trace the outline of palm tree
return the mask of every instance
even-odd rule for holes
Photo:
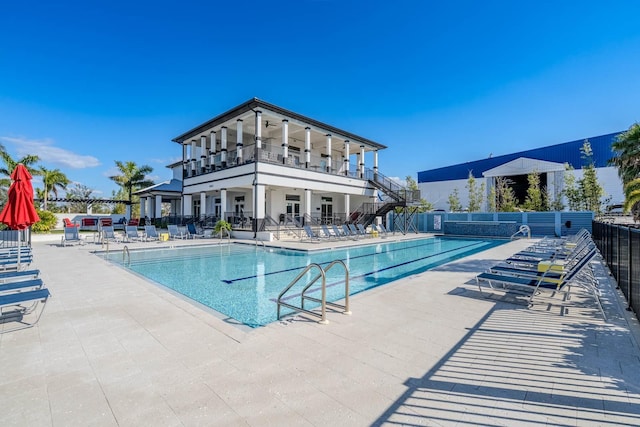
[[[620,134],[612,145],[612,149],[618,154],[608,162],[617,167],[619,176],[623,182],[625,197],[624,210],[627,212],[634,209],[640,202],[640,124],[634,123],[627,131]]]
[[[39,171],[33,166],[41,159],[36,155],[28,155],[18,160],[13,159],[6,150],[4,146],[0,144],[0,159],[3,161],[4,165],[0,167],[0,187],[4,188],[8,188],[11,184],[10,176],[17,164],[22,163],[32,175],[39,175]]]
[[[153,168],[147,165],[137,166],[135,162],[127,161],[128,162],[115,161],[116,166],[121,173],[121,175],[112,176],[109,178],[118,184],[128,196],[129,204],[131,205],[133,198],[133,192],[146,187],[153,185],[154,181],[146,179],[146,175],[152,172]]]
[[[636,204],[640,203],[640,178],[635,178],[637,179],[632,180],[625,184],[624,189],[625,196],[624,211],[629,212]]]
[[[66,190],[67,186],[70,182],[70,181],[63,172],[58,169],[49,170],[44,167],[39,167],[39,174],[42,176],[44,189],[44,205],[43,203],[44,210],[47,210],[47,200],[50,193],[53,193],[56,198],[58,195],[58,190],[61,189]]]
[[[618,168],[618,173],[624,185],[636,178],[640,177],[640,124],[634,123],[627,131],[620,134],[612,145],[612,149],[618,154],[608,162]]]

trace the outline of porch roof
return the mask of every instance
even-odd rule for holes
[[[281,116],[309,124],[311,126],[347,139],[355,143],[360,143],[365,144],[375,149],[384,149],[388,147],[376,142],[302,115],[256,98],[252,98],[244,103],[227,111],[196,127],[174,138],[173,142],[182,143],[186,140],[193,138],[214,127],[226,122],[249,111],[257,109],[264,109]]]

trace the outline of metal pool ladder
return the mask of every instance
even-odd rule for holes
[[[315,317],[322,319],[318,323],[325,324],[329,323],[326,319],[326,305],[339,309],[343,309],[343,314],[350,315],[349,302],[349,273],[346,264],[340,260],[334,260],[324,269],[318,264],[314,263],[310,264],[297,276],[292,281],[279,295],[277,299],[277,320],[281,318],[280,312],[282,306],[286,307],[298,312],[303,312]],[[338,264],[343,266],[345,273],[345,304],[343,305],[326,301],[326,272]],[[319,272],[303,289],[300,295],[301,298],[299,307],[287,303],[282,300],[286,293],[297,283],[312,269],[317,269]],[[319,299],[305,294],[319,279],[322,279],[321,284],[321,298]],[[321,304],[321,314],[304,308],[304,304],[305,300],[317,302]]]
[[[129,266],[131,262],[129,248],[125,245],[123,248],[123,265],[126,265],[125,260],[129,260],[128,261]]]

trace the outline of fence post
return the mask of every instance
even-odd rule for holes
[[[621,252],[620,251],[620,226],[616,226],[616,255],[617,253],[616,260],[616,280],[619,281],[620,277]]]

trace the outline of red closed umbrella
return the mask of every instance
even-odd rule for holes
[[[40,220],[33,203],[33,188],[31,182],[32,176],[23,164],[18,164],[11,175],[12,183],[8,192],[8,200],[4,208],[0,214],[0,222],[4,223],[10,228],[16,230],[23,230]],[[18,269],[20,266],[20,233],[18,233]]]

